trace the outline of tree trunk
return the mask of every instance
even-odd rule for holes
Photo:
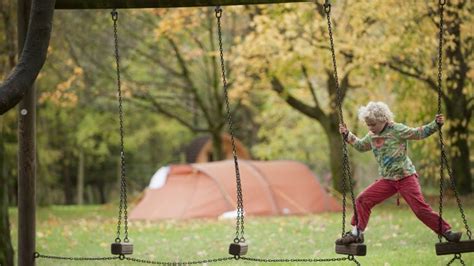
[[[93,203],[97,202],[95,200],[94,194],[93,187],[92,185],[88,185],[86,186],[85,187],[86,196],[85,200],[87,200],[84,202],[89,203]]]
[[[343,171],[343,161],[342,140],[339,131],[339,120],[337,112],[336,114],[337,106],[335,92],[335,82],[334,77],[330,72],[328,76],[326,88],[330,96],[331,103],[330,101],[331,110],[325,113],[316,102],[314,106],[309,105],[295,97],[288,91],[285,88],[279,79],[275,77],[271,81],[273,90],[277,92],[279,96],[289,104],[293,108],[310,118],[318,121],[323,128],[330,144],[329,150],[331,174],[332,176],[333,188],[339,192],[343,191],[342,183]],[[349,81],[349,76],[345,75],[341,80],[341,88],[342,92],[341,101],[342,102],[348,87]],[[349,192],[348,182],[345,191]]]
[[[71,167],[68,162],[68,153],[66,152],[65,156],[63,159],[63,163],[62,168],[63,166],[63,171],[64,185],[63,190],[65,198],[65,203],[66,205],[70,205],[74,204],[74,200],[73,185],[70,168]]]
[[[80,149],[79,160],[78,170],[77,185],[77,203],[78,205],[82,205],[84,201],[84,152],[82,148]]]
[[[343,171],[343,166],[342,161],[343,155],[342,150],[341,152],[342,147],[340,139],[340,134],[336,135],[338,136],[328,135],[330,147],[330,166],[332,177],[333,188],[342,193],[343,189],[342,181],[344,172]],[[348,188],[346,184],[346,193]]]
[[[471,70],[467,60],[469,60],[467,54],[469,51],[463,52],[462,45],[462,40],[461,23],[463,23],[460,14],[465,7],[467,1],[452,2],[453,6],[446,10],[447,15],[446,22],[446,30],[447,34],[446,39],[451,39],[451,45],[446,45],[446,56],[447,64],[453,69],[447,71],[446,84],[449,99],[446,102],[447,116],[448,120],[454,122],[448,131],[448,136],[451,141],[450,149],[451,165],[456,182],[456,187],[460,194],[464,195],[472,192],[472,179],[470,165],[470,152],[468,144],[469,136],[469,124],[473,109],[468,102],[473,100],[472,96],[466,91],[468,75]]]
[[[322,126],[328,138],[329,143],[330,169],[331,169],[333,188],[339,192],[343,192],[343,177],[344,173],[343,156],[343,141],[340,133],[339,132],[338,119],[335,113],[328,115],[328,119],[326,123],[321,123]],[[351,193],[350,188],[350,181],[354,188],[355,183],[353,179],[353,169],[354,165],[351,162],[349,157],[348,166],[351,170],[350,176],[346,176],[345,185],[346,183],[345,191],[349,197]]]
[[[13,266],[13,258],[14,252],[11,244],[10,229],[10,224],[8,210],[8,191],[7,172],[4,166],[5,160],[4,162],[5,151],[4,153],[3,123],[2,119],[4,118],[0,117],[0,185],[0,232],[2,232],[0,235],[0,265]]]
[[[462,121],[450,127],[447,134],[448,140],[451,140],[450,144],[445,151],[449,154],[451,167],[457,191],[462,195],[472,193],[472,184],[470,162],[470,153],[468,139],[468,119],[462,114],[452,112],[451,108],[447,108],[448,110],[447,115],[448,119],[455,121]]]
[[[329,141],[329,146],[330,166],[332,178],[333,188],[340,192],[344,191],[342,185],[343,171],[343,156],[342,147],[341,136],[338,131],[330,130],[325,131]],[[349,188],[346,184],[346,191],[347,193]]]
[[[98,185],[96,186],[98,190],[99,194],[100,205],[101,204],[105,204],[106,202],[106,196],[105,187],[104,183],[101,182],[96,184]]]
[[[212,157],[212,161],[218,161],[226,159],[223,151],[222,139],[221,134],[220,132],[212,132],[211,135],[212,139],[213,151]]]

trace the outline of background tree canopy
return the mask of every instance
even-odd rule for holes
[[[231,103],[237,135],[250,149],[254,158],[263,160],[294,159],[308,164],[327,185],[339,191],[340,163],[340,137],[337,131],[337,115],[335,111],[334,84],[325,16],[320,6],[312,4],[283,4],[246,7],[225,7],[223,19],[224,47],[227,65]],[[222,158],[219,135],[227,130],[217,43],[216,24],[213,8],[191,8],[170,10],[120,10],[119,37],[125,105],[125,123],[127,167],[132,192],[138,194],[147,184],[149,178],[160,165],[183,162],[183,149],[196,136],[207,133],[215,139],[214,158]],[[105,203],[116,197],[119,172],[119,143],[113,44],[112,21],[108,10],[56,11],[51,42],[46,63],[38,79],[38,198],[41,204]],[[437,13],[435,3],[401,3],[397,1],[341,1],[333,5],[332,15],[339,75],[344,97],[343,109],[347,125],[361,137],[368,130],[357,120],[356,109],[370,100],[386,101],[396,114],[396,120],[414,126],[430,122],[436,112]],[[451,0],[446,8],[445,79],[443,90],[443,109],[449,121],[444,129],[459,189],[463,194],[472,192],[472,152],[473,68],[472,2]],[[8,185],[10,204],[16,204],[16,113],[10,112],[2,117],[2,139],[3,175]],[[437,136],[411,145],[411,154],[426,183],[434,185],[439,178]],[[0,54],[1,74],[4,78],[11,68],[14,53],[15,27],[3,12],[4,19],[1,24],[4,53]],[[353,153],[351,157],[357,181],[365,185],[375,178],[377,168],[370,155]]]

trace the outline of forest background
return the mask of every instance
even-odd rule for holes
[[[305,162],[331,191],[340,191],[341,153],[333,75],[325,15],[320,4],[297,3],[273,5],[225,7],[222,20],[224,49],[235,133],[251,152],[253,159],[260,160],[290,159]],[[184,149],[195,137],[206,134],[217,140],[227,129],[216,30],[216,20],[213,8],[120,10],[118,28],[122,70],[122,88],[124,92],[125,144],[130,195],[137,198],[148,183],[150,177],[160,166],[184,162]],[[56,10],[47,61],[37,80],[37,201],[40,205],[63,204],[102,204],[117,201],[120,173],[119,137],[112,21],[109,10],[86,10],[78,11]],[[340,82],[343,93],[343,108],[346,124],[361,137],[368,131],[357,118],[357,108],[369,101],[384,101],[393,109],[397,120],[411,126],[419,126],[432,121],[437,110],[436,80],[437,76],[438,22],[437,1],[354,1],[346,0],[333,5],[332,16]],[[453,0],[447,3],[445,17],[446,22],[442,103],[447,122],[443,129],[458,190],[463,196],[472,192],[474,125],[471,120],[474,107],[474,56],[473,6],[471,1]],[[12,110],[0,117],[0,184],[2,188],[2,205],[17,206],[17,111]],[[17,62],[16,0],[0,0],[0,76],[3,81]],[[420,172],[425,193],[434,193],[439,189],[439,155],[438,140],[436,136],[411,144],[410,154]],[[361,154],[350,151],[358,191],[376,178],[376,165],[370,153]],[[215,141],[214,158],[222,158],[219,141]]]
[[[223,20],[224,54],[227,64],[231,104],[236,135],[250,150],[253,158],[260,160],[291,159],[304,162],[325,182],[338,162],[340,137],[337,133],[337,114],[335,108],[334,86],[326,22],[323,11],[310,3],[225,8]],[[213,8],[120,10],[119,39],[122,69],[122,87],[124,91],[125,143],[130,190],[138,194],[147,184],[150,177],[161,165],[184,162],[184,149],[197,136],[205,134],[216,137],[227,131],[216,31],[216,20]],[[119,176],[119,130],[114,61],[112,20],[108,10],[67,11],[57,10],[55,15],[52,37],[47,61],[37,81],[38,115],[37,131],[38,167],[38,203],[43,204],[107,203],[116,195]],[[334,34],[341,87],[344,94],[343,108],[346,124],[361,137],[368,131],[357,118],[357,109],[369,101],[384,101],[393,109],[397,120],[415,127],[432,121],[437,109],[436,81],[437,73],[437,6],[423,2],[371,1],[366,3],[343,1],[333,7]],[[473,7],[469,1],[451,1],[447,8],[444,70],[443,111],[447,118],[447,125],[443,128],[451,158],[465,165],[452,165],[460,180],[458,189],[464,194],[472,192],[472,129],[474,61]],[[7,185],[10,204],[16,205],[17,145],[16,126],[17,112],[11,111],[1,117],[1,133],[2,183]],[[15,1],[2,0],[0,75],[5,78],[16,63],[16,32]],[[437,136],[411,144],[411,154],[426,184],[437,186],[439,153]],[[369,154],[352,154],[355,177],[365,184],[376,176],[375,164]],[[338,190],[337,182],[326,184]],[[217,147],[215,158],[223,158]]]

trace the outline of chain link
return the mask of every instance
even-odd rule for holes
[[[273,259],[267,258],[261,258],[245,257],[241,257],[242,260],[252,261],[253,262],[274,263],[282,263],[280,262],[289,263],[305,263],[326,262],[336,262],[350,260],[348,261],[353,261],[356,265],[360,265],[360,264],[353,256],[349,255],[348,257],[334,258],[271,258]]]
[[[449,266],[450,265],[456,260],[459,260],[462,265],[465,265],[465,263],[462,258],[460,253],[456,253],[458,254],[455,254],[453,258],[449,261],[447,265]]]
[[[47,255],[43,255],[36,252],[34,257],[37,259],[41,258],[46,259],[61,260],[84,261],[94,261],[117,260],[126,260],[139,263],[144,263],[158,265],[183,265],[204,264],[228,261],[236,259],[235,257],[225,257],[192,261],[173,262],[165,261],[159,261],[144,259],[123,256],[97,257],[68,257]],[[351,254],[347,257],[335,258],[308,258],[310,259],[302,258],[277,258],[273,259],[265,258],[240,257],[236,258],[239,259],[256,262],[276,263],[280,262],[297,263],[304,263],[327,262],[349,261],[353,261],[357,265],[361,265]]]
[[[457,202],[458,207],[460,211],[467,234],[470,240],[472,238],[472,234],[467,221],[462,205],[461,201],[457,192],[454,176],[449,165],[448,160],[445,149],[445,145],[441,127],[440,125],[438,128],[440,152],[440,188],[439,211],[439,221],[438,226],[439,232],[438,236],[439,242],[442,242],[442,235],[441,237],[442,229],[443,202],[444,192],[444,172],[445,166],[448,173],[450,184],[454,192]],[[444,37],[443,39],[444,27],[444,6],[447,2],[444,0],[439,0],[439,16],[440,20],[439,25],[439,34],[438,57],[438,61],[437,90],[438,94],[437,103],[437,113],[441,115],[442,109],[441,103],[442,89],[442,78],[443,70],[442,66],[443,50],[443,45]]]
[[[143,259],[127,257],[125,255],[105,257],[67,257],[63,256],[43,255],[36,252],[34,254],[34,258],[37,259],[41,258],[46,259],[60,260],[83,261],[94,261],[117,260],[126,260],[141,263],[145,263],[159,265],[183,265],[198,264],[202,264],[218,262],[233,260],[235,257],[226,257],[210,259],[199,260],[197,261],[175,262],[156,261],[152,260]]]
[[[81,261],[94,261],[117,260],[126,260],[139,263],[144,263],[158,265],[183,265],[204,264],[228,261],[236,259],[235,257],[225,257],[192,261],[173,262],[165,261],[159,261],[144,259],[128,257],[124,256],[96,257],[66,257],[62,256],[42,255],[35,251],[34,256],[35,259],[43,258],[42,259],[64,260]],[[350,255],[348,257],[334,258],[308,258],[310,259],[302,258],[278,258],[272,259],[264,258],[242,257],[236,258],[239,259],[256,262],[276,263],[280,262],[297,263],[304,263],[327,262],[349,261],[353,261],[357,265],[361,264],[356,260],[354,256]],[[455,257],[452,261],[456,259],[462,260],[459,254],[459,258]]]
[[[438,69],[437,82],[438,86],[437,87],[438,91],[437,106],[437,113],[441,115],[441,105],[442,81],[442,61],[443,39],[443,34],[444,16],[443,18],[444,10],[444,5],[440,1],[439,6],[439,11],[440,23],[439,27],[440,29],[439,34],[438,57]],[[441,154],[440,152],[440,187],[439,210],[439,215],[438,228],[439,232],[438,236],[439,242],[442,242],[442,224],[444,188],[444,162],[443,158],[444,150],[444,144],[441,127],[438,127],[439,142]]]
[[[347,187],[346,183],[349,183],[349,186],[353,208],[355,222],[358,224],[358,215],[356,209],[354,192],[353,191],[353,184],[351,179],[352,175],[349,160],[347,145],[345,140],[345,136],[342,136],[343,160],[343,176],[342,180],[343,198],[343,207],[342,230],[341,235],[343,236],[345,232],[346,208],[346,191]],[[342,109],[342,93],[340,87],[337,69],[336,57],[335,52],[334,43],[331,20],[330,15],[331,9],[331,5],[328,0],[326,0],[323,6],[326,14],[328,29],[330,43],[330,47],[332,59],[336,92],[336,100],[339,122],[341,124],[345,124]]]
[[[120,192],[120,197],[119,210],[117,222],[117,236],[114,242],[121,242],[120,236],[121,232],[121,222],[123,216],[124,226],[124,242],[129,242],[128,235],[128,231],[127,192],[126,173],[125,162],[124,139],[124,123],[123,114],[122,99],[121,82],[120,65],[120,61],[118,39],[117,26],[118,16],[118,12],[114,9],[111,13],[112,18],[113,22],[114,40],[114,52],[116,64],[117,85],[118,103],[119,116],[120,132],[120,156],[121,170],[120,185],[121,183]]]
[[[199,264],[203,264],[219,262],[232,260],[235,258],[233,257],[225,257],[212,259],[208,259],[196,261],[178,262],[172,262],[158,261],[142,259],[127,257],[124,259],[126,260],[139,263],[144,263],[158,265],[186,265]]]
[[[237,209],[236,230],[234,242],[245,242],[244,233],[244,217],[243,196],[242,191],[240,174],[235,142],[234,137],[232,116],[230,111],[230,107],[228,93],[228,85],[226,77],[225,64],[223,50],[222,34],[221,25],[222,9],[219,5],[215,9],[215,15],[217,19],[218,40],[219,44],[220,60],[224,93],[225,102],[227,115],[227,120],[231,137],[231,142],[235,169],[237,190]]]
[[[44,255],[37,252],[34,253],[34,258],[37,259],[44,259],[63,260],[82,261],[96,261],[115,260],[119,260],[120,256],[99,257],[68,257],[64,256]]]

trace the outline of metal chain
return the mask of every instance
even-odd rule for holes
[[[438,77],[437,82],[438,86],[437,113],[441,115],[441,100],[442,78],[442,60],[443,40],[444,10],[444,3],[439,2],[439,15],[440,19],[439,32],[438,59]],[[439,143],[441,152],[440,157],[440,187],[439,210],[439,217],[438,228],[439,232],[438,236],[439,242],[442,242],[442,226],[443,204],[444,178],[444,163],[443,159],[444,149],[444,144],[441,127],[438,127]]]
[[[440,183],[439,216],[439,220],[438,227],[440,234],[438,234],[439,242],[442,242],[442,235],[441,237],[442,227],[443,198],[444,184],[444,168],[446,167],[448,174],[451,186],[454,192],[457,202],[458,207],[460,211],[467,234],[470,240],[472,238],[472,234],[467,221],[462,205],[461,201],[457,192],[454,176],[449,165],[448,160],[445,149],[445,145],[441,127],[440,125],[438,128],[440,151],[441,149],[440,158]],[[437,84],[438,98],[437,113],[441,115],[441,107],[442,85],[442,74],[443,70],[442,65],[443,46],[444,20],[444,5],[446,4],[446,0],[439,0],[439,15],[440,19],[439,28],[439,35],[438,58],[438,75]]]
[[[196,261],[176,262],[155,261],[151,260],[142,259],[127,257],[124,255],[105,257],[66,257],[62,256],[44,255],[34,252],[34,258],[37,259],[41,258],[46,259],[61,260],[84,261],[94,261],[117,260],[126,260],[141,263],[153,264],[158,265],[181,265],[200,264],[204,264],[232,260],[235,258],[233,257],[225,257],[212,259],[208,259]]]
[[[37,259],[44,259],[63,260],[82,261],[98,261],[113,260],[117,260],[122,258],[119,256],[99,257],[69,257],[61,256],[45,255],[35,252],[34,254],[34,258]]]
[[[241,257],[242,260],[252,261],[254,262],[275,263],[283,262],[288,263],[305,263],[326,262],[330,262],[347,261],[345,260],[353,261],[356,265],[360,265],[360,264],[355,258],[352,254],[347,257],[337,258],[330,258],[324,259],[312,258],[308,259],[302,258],[287,258],[289,259],[283,258],[279,258],[271,259],[263,258]]]
[[[343,150],[343,177],[342,181],[343,195],[343,210],[342,227],[342,231],[341,235],[343,236],[345,232],[346,206],[346,182],[348,182],[350,190],[353,207],[354,216],[356,224],[358,224],[358,215],[356,210],[355,199],[351,177],[352,175],[350,167],[347,146],[345,139],[347,137],[343,136],[342,138]],[[339,83],[334,43],[331,20],[330,15],[331,9],[331,5],[328,0],[326,0],[324,4],[324,10],[326,14],[330,44],[335,82],[337,99],[336,99],[338,111],[339,124],[344,124],[344,119],[342,109],[342,95]]]
[[[226,77],[225,64],[223,50],[222,34],[221,25],[222,9],[219,5],[215,9],[215,15],[217,19],[218,40],[219,44],[222,78],[224,90],[224,94],[229,130],[231,137],[232,149],[235,168],[237,191],[237,209],[236,230],[234,242],[245,242],[244,231],[244,217],[243,196],[242,191],[240,174],[235,142],[234,137],[232,116],[230,111],[230,107],[228,93],[228,85]]]
[[[178,262],[173,262],[157,261],[142,259],[127,257],[126,256],[125,260],[131,261],[139,263],[144,263],[158,265],[180,265],[201,264],[206,264],[210,263],[226,261],[232,260],[235,258],[233,257],[225,257],[212,259],[208,259],[196,261]]]
[[[118,12],[114,9],[111,13],[112,18],[113,22],[114,38],[115,58],[116,64],[117,84],[118,102],[119,113],[120,131],[120,149],[121,177],[120,198],[119,211],[117,225],[117,236],[114,242],[121,242],[120,236],[121,230],[122,212],[123,210],[124,230],[124,242],[129,242],[128,235],[128,224],[127,201],[127,195],[126,172],[125,163],[124,140],[124,126],[122,102],[121,80],[120,69],[120,62],[118,42],[117,26],[118,16]]]
[[[152,260],[127,257],[125,255],[105,257],[68,257],[47,255],[43,255],[36,252],[35,251],[34,258],[37,259],[41,258],[46,259],[61,260],[84,261],[94,261],[117,260],[126,260],[139,263],[144,263],[158,265],[181,265],[204,264],[220,262],[233,260],[235,259],[239,259],[256,262],[275,263],[281,262],[296,263],[304,263],[327,262],[349,261],[353,261],[356,265],[360,265],[360,264],[353,255],[348,255],[348,257],[334,258],[311,258],[307,259],[303,258],[278,258],[272,259],[264,258],[242,257],[225,257],[192,261],[173,262],[165,261],[158,261]],[[459,259],[462,261],[460,257],[454,259]]]
[[[442,102],[441,104],[442,83],[442,61],[443,57],[442,56],[443,48],[444,18],[444,6],[446,2],[446,0],[439,0],[439,16],[440,20],[439,29],[439,35],[438,56],[438,62],[437,89],[438,93],[437,112],[439,114],[441,114],[441,108]]]
[[[447,265],[449,266],[450,265],[456,260],[459,260],[462,265],[465,265],[465,263],[462,258],[460,253],[456,253],[458,254],[455,254],[453,258],[449,261]]]

